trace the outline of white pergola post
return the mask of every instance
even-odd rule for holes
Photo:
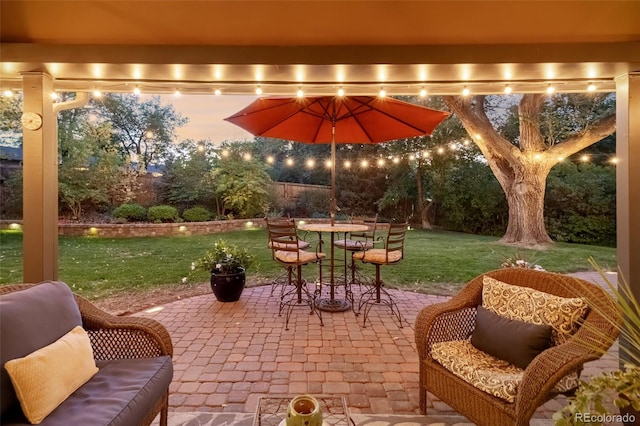
[[[53,110],[53,101],[50,96],[53,91],[52,77],[42,71],[23,74],[23,112],[36,113],[42,117],[42,126],[36,129],[23,128],[23,281],[28,284],[46,280],[56,280],[58,276],[58,163],[57,128],[56,117]]]

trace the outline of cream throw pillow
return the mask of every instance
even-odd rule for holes
[[[10,377],[24,413],[31,424],[38,424],[65,400],[77,389],[89,380],[98,370],[93,357],[93,353],[88,335],[82,327],[78,326],[55,342],[36,351],[22,358],[14,359],[5,363],[5,367]]]
[[[514,320],[518,320],[534,324],[552,326],[552,339],[555,345],[564,343],[576,332],[580,325],[580,321],[586,316],[589,308],[586,300],[582,298],[564,298],[526,287],[516,286],[505,283],[488,276],[483,276],[482,306],[498,315]]]

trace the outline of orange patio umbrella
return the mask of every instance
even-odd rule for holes
[[[342,97],[338,96],[322,96],[320,97],[264,97],[256,100],[240,111],[224,119],[258,136],[284,139],[307,143],[331,143],[331,201],[330,210],[331,224],[334,224],[336,207],[335,192],[335,143],[352,143],[369,144],[386,142],[398,139],[431,134],[437,125],[450,114],[394,99],[369,96]]]

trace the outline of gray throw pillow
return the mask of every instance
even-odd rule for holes
[[[550,346],[552,328],[548,325],[538,325],[502,317],[478,305],[475,329],[471,337],[471,342],[477,349],[510,363],[524,370],[536,356]]]

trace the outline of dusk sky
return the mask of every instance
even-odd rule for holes
[[[253,136],[239,127],[225,121],[223,119],[242,109],[256,99],[256,96],[241,96],[237,95],[217,96],[213,95],[160,95],[163,104],[171,103],[176,111],[189,119],[189,123],[178,129],[178,140],[191,139],[195,141],[209,139],[213,142],[253,140]]]

